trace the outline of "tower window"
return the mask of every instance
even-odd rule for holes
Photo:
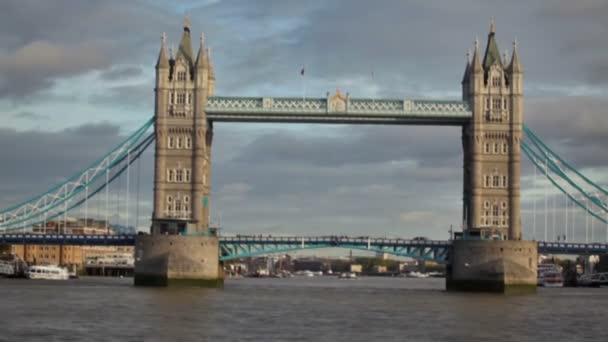
[[[173,201],[173,199],[171,195],[170,195],[168,196],[167,197],[167,203],[172,203]]]
[[[178,81],[185,81],[186,79],[186,72],[184,71],[180,71],[177,73],[177,77]]]
[[[190,93],[187,93],[187,103],[190,104],[191,104],[192,100],[191,95]]]
[[[503,143],[503,153],[506,154],[508,153],[508,145],[507,143]]]
[[[498,143],[494,143],[494,153],[497,154],[498,154],[499,150],[499,148]]]
[[[169,149],[173,149],[174,147],[174,138],[173,136],[169,136],[168,139],[168,147]]]
[[[490,145],[487,141],[485,144],[485,152],[486,154],[490,153]]]
[[[170,94],[170,98],[169,102],[170,104],[174,104],[175,99],[175,95],[172,91]]]
[[[190,169],[186,169],[184,170],[185,178],[185,182],[190,182],[191,178],[191,171]]]
[[[493,99],[492,102],[492,108],[495,110],[500,110],[502,107],[502,99],[498,98],[499,99]]]
[[[168,172],[168,182],[173,182],[175,178],[175,171],[173,169],[169,169]]]
[[[179,169],[177,169],[176,172],[176,182],[183,182],[183,170]]]
[[[485,177],[485,187],[490,187],[490,179],[491,177],[487,175]]]
[[[181,200],[177,199],[175,201],[175,210],[178,212],[182,210]]]
[[[507,187],[507,178],[506,176],[502,176],[502,187],[505,188]]]
[[[495,187],[499,187],[500,183],[500,180],[498,175],[494,175],[496,176],[493,176],[493,181],[492,186]]]
[[[186,94],[184,93],[178,93],[177,96],[177,104],[185,104],[186,98]]]
[[[501,86],[501,78],[500,76],[496,76],[492,78],[492,86]]]
[[[191,137],[185,137],[185,141],[184,144],[186,149],[190,149],[191,147]]]
[[[181,149],[182,147],[182,139],[181,137],[177,137],[176,140],[176,147],[177,149]]]

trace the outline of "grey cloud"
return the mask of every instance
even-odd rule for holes
[[[139,76],[143,74],[143,72],[141,68],[137,66],[132,66],[126,65],[128,66],[121,66],[113,68],[102,73],[99,77],[103,80],[110,81],[114,81],[132,78],[133,77]]]
[[[152,85],[147,83],[143,84],[138,84],[114,86],[107,89],[102,93],[92,95],[89,99],[89,103],[96,105],[107,105],[119,107],[139,108],[137,109],[148,108],[151,113],[154,107],[154,94]]]
[[[66,46],[56,45],[46,41],[34,41],[10,54],[0,55],[0,72],[3,76],[0,86],[0,97],[10,96],[21,98],[52,85],[55,78],[61,76],[65,77],[77,74],[95,68],[101,68],[110,64],[110,58],[101,54],[99,47],[89,44],[84,44],[77,46]]]
[[[525,120],[529,127],[554,150],[579,168],[598,166],[605,166],[605,158],[599,157],[607,155],[606,150],[608,143],[608,117],[605,112],[608,107],[608,99],[593,97],[576,97],[549,98],[532,100],[526,105]]]
[[[27,111],[22,111],[24,112],[20,112],[13,115],[14,118],[31,121],[37,121],[48,120],[50,116],[35,113]]]

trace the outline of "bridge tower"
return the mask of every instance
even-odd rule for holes
[[[506,51],[502,59],[496,40],[494,22],[492,18],[485,52],[482,57],[477,39],[471,61],[468,57],[462,84],[463,100],[469,103],[473,116],[471,122],[463,128],[464,170],[464,217],[468,236],[516,240],[521,240],[520,197],[520,141],[522,132],[523,116],[522,98],[523,94],[522,81],[523,76],[516,43],[514,45],[511,60],[507,58]]]
[[[156,137],[154,191],[154,208],[150,235],[138,235],[136,239],[134,283],[139,286],[197,285],[215,287],[224,285],[219,258],[219,238],[209,234],[209,209],[211,149],[213,130],[205,112],[207,97],[214,95],[215,79],[209,49],[205,49],[203,35],[201,34],[199,51],[195,57],[193,52],[189,20],[187,17],[176,56],[172,52],[167,56],[165,34],[163,34],[160,51],[156,67],[155,102],[155,131]]]
[[[214,95],[215,77],[211,63],[209,50],[205,50],[203,37],[201,33],[199,52],[194,57],[191,39],[190,24],[187,18],[176,56],[167,56],[164,34],[156,69],[155,106],[155,130],[156,136],[154,194],[154,206],[152,229],[152,234],[206,233],[209,227],[209,208],[211,147],[213,131],[211,123],[207,120],[204,108],[208,97]]]
[[[453,241],[450,253],[450,260],[446,274],[446,289],[451,290],[512,292],[535,292],[537,277],[537,244],[532,241],[521,241],[520,200],[520,144],[523,124],[522,87],[523,78],[516,42],[509,62],[506,55],[501,58],[496,40],[494,22],[492,18],[483,60],[477,40],[472,60],[468,59],[462,83],[463,100],[469,103],[472,113],[472,120],[463,127],[464,171],[464,201],[463,212],[466,225],[465,238]]]

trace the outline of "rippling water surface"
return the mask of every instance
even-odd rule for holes
[[[380,278],[374,277],[351,280],[341,280],[334,277],[227,280],[224,290],[194,288],[178,289],[133,288],[131,279],[101,278],[87,278],[62,282],[0,279],[0,341],[393,341],[608,341],[608,288],[592,289],[540,289],[536,295],[515,296],[451,293],[444,292],[444,279]]]

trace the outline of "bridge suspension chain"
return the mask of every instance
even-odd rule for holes
[[[0,211],[0,232],[14,231],[19,228],[24,229],[34,223],[39,224],[62,215],[66,215],[68,211],[84,203],[98,191],[90,193],[90,187],[105,177],[107,182],[111,172],[115,172],[131,153],[138,153],[138,157],[154,139],[154,134],[145,134],[154,123],[153,117],[107,154],[93,163],[88,167],[77,173],[65,181],[53,187],[46,192],[14,206]],[[84,200],[79,200],[74,203],[67,203],[84,194]],[[85,211],[88,217],[88,206]]]
[[[143,153],[155,139],[154,133],[151,133],[138,145],[134,149],[135,154],[129,161],[129,163],[124,165],[120,164],[120,162],[125,161],[126,157],[123,158],[116,163],[114,169],[108,169],[106,174],[109,175],[112,171],[116,171],[107,180],[96,187],[94,191],[89,193],[87,197],[80,198],[76,202],[69,206],[66,205],[63,209],[50,216],[46,215],[44,220],[41,221],[37,215],[30,218],[25,219],[30,227],[46,222],[47,220],[51,220],[61,216],[66,216],[68,211],[72,210],[80,206],[89,199],[101,192],[105,188],[107,192],[110,184],[117,179],[127,170],[128,166],[140,158]],[[20,226],[6,227],[4,232],[9,232],[18,231],[22,229]],[[108,228],[108,222],[106,218],[106,231]],[[106,212],[106,217],[108,217],[108,212]],[[48,211],[44,213],[48,215]]]

